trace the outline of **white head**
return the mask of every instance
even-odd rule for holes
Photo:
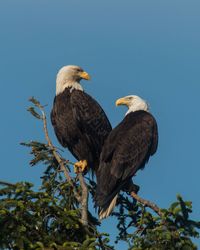
[[[89,74],[82,69],[81,67],[73,65],[67,65],[69,66],[65,66],[60,69],[57,75],[56,82],[56,95],[60,94],[61,93],[66,89],[64,88],[70,87],[73,89],[83,90],[82,86],[80,84],[81,79],[89,80],[90,78]]]
[[[138,96],[134,95],[130,95],[125,97],[124,97],[117,100],[116,102],[116,106],[122,105],[126,105],[128,107],[128,111],[127,111],[126,115],[130,113],[131,112],[140,111],[138,110],[143,110],[149,112],[149,106],[147,102]]]

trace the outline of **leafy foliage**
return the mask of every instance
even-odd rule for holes
[[[23,182],[12,185],[6,185],[0,189],[1,200],[0,207],[0,245],[1,249],[7,248],[12,249],[42,249],[45,247],[52,247],[52,249],[74,249],[75,245],[77,249],[95,249],[94,247],[99,245],[99,249],[111,249],[105,245],[106,242],[101,239],[104,236],[98,233],[95,226],[98,224],[97,220],[91,216],[89,225],[86,229],[80,222],[80,211],[75,203],[73,199],[69,199],[66,195],[65,190],[69,190],[70,187],[65,183],[60,183],[60,184],[55,193],[51,193],[48,189],[42,186],[41,191],[33,191],[33,185],[26,182]]]
[[[145,249],[152,250],[161,250],[159,249],[167,250],[184,249],[188,250],[197,249],[197,248],[192,242],[191,237],[199,237],[198,229],[200,228],[200,223],[190,219],[189,216],[192,211],[192,203],[189,201],[183,201],[182,197],[179,194],[177,197],[177,201],[171,204],[171,206],[167,209],[162,209],[162,216],[159,216],[147,210],[142,204],[138,204],[134,206],[134,208],[130,210],[132,202],[128,198],[120,197],[121,201],[119,207],[119,213],[115,213],[118,219],[118,227],[121,233],[118,238],[118,240],[123,240],[129,242],[129,250],[141,250]],[[133,233],[128,232],[134,226],[137,230]],[[122,208],[124,210],[122,214],[121,212]]]
[[[82,192],[80,183],[78,178],[70,172],[69,162],[62,158],[59,150],[55,148],[64,166],[71,176],[71,183],[67,181],[49,144],[35,141],[30,141],[21,145],[28,147],[33,158],[30,162],[31,167],[40,164],[44,164],[46,169],[41,178],[41,185],[39,189],[35,190],[32,183],[24,182],[13,184],[0,181],[0,249],[22,249],[27,250],[32,249],[83,250],[110,250],[115,249],[109,245],[109,235],[98,231],[101,222],[88,211],[88,225],[83,225],[81,219],[81,205],[74,193],[74,188],[81,196]],[[183,250],[197,249],[192,240],[193,237],[199,237],[198,229],[200,228],[200,223],[190,219],[190,215],[192,211],[192,203],[188,201],[184,201],[181,196],[177,196],[177,201],[172,204],[168,209],[162,209],[162,215],[160,216],[153,212],[143,205],[130,198],[130,195],[120,194],[118,201],[118,210],[112,214],[118,221],[117,226],[119,233],[116,239],[116,244],[122,240],[128,243],[128,250],[174,250],[178,249]],[[44,108],[35,98],[30,99],[34,106],[28,109],[33,116],[40,120],[44,120]],[[92,198],[94,196],[96,185],[94,181],[87,177],[85,177],[89,192]],[[43,113],[39,114],[35,109],[39,109]]]

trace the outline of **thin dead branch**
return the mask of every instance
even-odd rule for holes
[[[88,189],[87,184],[86,184],[82,174],[83,173],[79,173],[78,176],[80,184],[82,189],[81,206],[81,220],[83,225],[87,226],[88,224]]]
[[[0,179],[0,185],[11,186],[11,187],[15,187],[16,185],[5,181],[1,181]]]
[[[150,208],[156,212],[159,216],[162,216],[162,213],[160,208],[154,203],[150,201],[144,199],[138,196],[135,192],[131,192],[131,193],[130,195],[136,200],[142,204]]]
[[[46,116],[43,107],[39,106],[41,107],[39,107],[42,113],[43,126],[45,135],[45,137],[47,141],[49,147],[52,151],[52,152],[60,167],[61,171],[63,171],[64,174],[68,182],[74,187],[73,190],[75,196],[79,203],[81,203],[82,198],[81,197],[77,191],[72,179],[67,170],[63,161],[57,152],[55,147],[53,145],[50,139],[48,134],[47,123]]]
[[[48,133],[46,115],[44,109],[41,105],[37,106],[39,107],[42,113],[43,126],[46,139],[49,147],[52,151],[52,152],[60,167],[61,171],[63,171],[64,174],[67,180],[73,187],[73,191],[76,198],[81,205],[81,221],[84,226],[87,226],[88,224],[88,191],[87,184],[86,184],[82,173],[79,173],[78,176],[79,181],[82,189],[82,193],[80,197],[80,195],[77,191],[72,179],[67,170],[63,161],[57,152],[49,137]]]

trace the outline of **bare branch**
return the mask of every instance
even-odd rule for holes
[[[155,211],[159,216],[162,216],[162,214],[161,210],[157,205],[150,201],[144,199],[138,196],[135,192],[131,192],[131,196],[139,202]]]
[[[60,167],[69,183],[74,187],[73,190],[75,196],[78,201],[81,205],[81,221],[83,225],[87,226],[88,224],[88,189],[82,174],[83,173],[79,173],[78,176],[79,180],[82,190],[82,195],[80,196],[78,192],[77,192],[72,180],[65,166],[63,161],[57,152],[49,137],[48,133],[46,116],[44,110],[41,106],[39,107],[42,113],[42,117],[44,130],[46,139],[50,148]]]
[[[87,184],[86,184],[84,179],[82,173],[79,173],[78,176],[82,190],[81,205],[81,210],[82,208],[81,215],[81,220],[83,225],[87,226],[88,224],[88,189]]]
[[[0,179],[0,185],[4,185],[14,187],[17,185],[4,181],[1,181]]]
[[[43,116],[39,116],[32,106],[29,110],[32,114],[38,118],[43,120],[43,125],[45,136],[46,139],[49,147],[52,151],[52,152],[60,167],[60,172],[61,170],[64,174],[67,180],[73,187],[73,191],[76,198],[81,205],[81,221],[83,225],[87,226],[88,224],[88,189],[84,179],[82,173],[78,173],[78,177],[82,190],[82,194],[80,195],[77,191],[72,179],[67,170],[65,166],[66,161],[63,160],[58,153],[56,149],[52,143],[49,137],[48,133],[46,115],[44,110],[44,106],[41,105],[36,99],[32,97],[30,100],[35,106],[39,108]],[[68,160],[67,163],[71,163]]]
[[[71,177],[68,172],[65,166],[63,161],[57,152],[55,147],[53,145],[50,139],[48,134],[47,123],[46,116],[44,110],[42,106],[39,107],[42,113],[43,126],[46,140],[47,140],[49,148],[51,149],[54,156],[58,163],[66,178],[69,183],[74,187],[73,190],[75,196],[79,203],[81,203],[82,199],[78,192],[76,191],[76,187],[75,187]]]

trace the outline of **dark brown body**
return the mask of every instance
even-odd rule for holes
[[[100,158],[100,165],[97,174],[97,183],[96,204],[101,210],[105,211],[109,206],[112,200],[120,190],[124,188],[131,180],[131,179],[138,170],[143,168],[149,159],[149,157],[155,153],[157,149],[158,139],[158,134],[156,121],[152,115],[145,111],[130,112],[117,127],[112,130],[104,144]]]
[[[69,150],[77,160],[87,160],[89,166],[92,170],[96,171],[99,165],[99,159],[102,147],[105,140],[108,135],[112,129],[109,121],[105,113],[99,104],[90,96],[83,91],[69,88],[66,88],[63,92],[55,97],[53,107],[51,114],[51,120],[58,140],[63,147],[67,147]]]

